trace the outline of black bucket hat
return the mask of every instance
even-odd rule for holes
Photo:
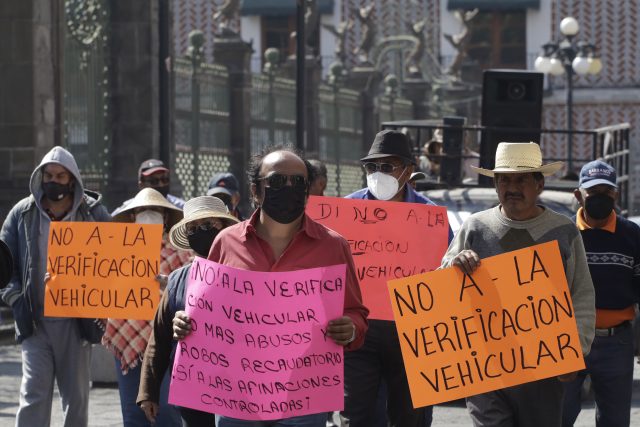
[[[410,142],[404,133],[394,130],[385,130],[378,132],[366,157],[359,160],[364,161],[393,156],[398,157],[410,163],[414,163]]]
[[[0,240],[0,288],[5,288],[11,278],[13,270],[13,260],[12,255],[8,246],[4,241]]]

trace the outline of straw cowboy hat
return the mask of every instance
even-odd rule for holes
[[[222,220],[228,225],[232,225],[240,222],[237,218],[229,214],[228,208],[223,201],[216,197],[210,196],[202,196],[189,199],[184,206],[184,218],[172,227],[169,233],[169,241],[174,247],[187,250],[191,249],[187,236],[186,229],[187,224],[195,220],[207,218],[217,218]]]
[[[492,170],[471,166],[472,170],[482,175],[493,177],[497,173],[528,173],[539,172],[546,176],[552,175],[562,168],[564,162],[555,162],[544,165],[542,163],[542,156],[540,146],[535,142],[523,143],[500,142],[497,146],[494,169]]]
[[[122,211],[113,217],[113,222],[132,222],[131,215],[136,208],[153,207],[157,207],[166,209],[168,213],[167,227],[171,227],[183,218],[182,210],[171,203],[160,193],[155,189],[147,187],[140,190],[132,200],[125,207]]]

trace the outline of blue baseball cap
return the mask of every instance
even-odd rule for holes
[[[239,184],[237,179],[232,173],[226,172],[224,173],[220,173],[213,176],[209,183],[207,194],[208,195],[225,194],[231,196],[235,193],[239,192]]]
[[[618,189],[616,182],[617,178],[616,170],[610,165],[600,160],[595,160],[584,165],[581,170],[579,181],[579,187],[587,189],[597,185],[604,184]]]

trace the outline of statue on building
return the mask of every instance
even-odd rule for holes
[[[346,64],[347,57],[346,44],[346,38],[348,31],[351,31],[354,25],[354,21],[350,19],[340,23],[337,28],[333,25],[326,24],[322,24],[323,27],[330,32],[336,37],[336,46],[334,50],[335,55],[337,60],[339,60],[342,64]]]
[[[223,36],[238,36],[237,32],[231,29],[231,24],[237,15],[242,0],[225,0],[218,10],[214,13],[213,18],[214,20],[219,22],[219,33]]]
[[[319,20],[320,16],[318,11],[317,0],[306,0],[305,5],[305,45],[310,49],[314,50],[318,48],[319,44]]]
[[[361,40],[359,45],[355,48],[353,53],[357,55],[361,63],[370,63],[370,52],[374,44],[377,29],[373,13],[374,5],[373,3],[368,6],[362,7],[355,10],[356,18],[360,21],[361,27]]]
[[[457,53],[451,65],[446,73],[460,80],[461,70],[463,62],[467,55],[469,47],[469,42],[471,37],[471,33],[469,25],[470,22],[479,12],[478,8],[473,10],[456,10],[454,13],[455,17],[462,23],[463,29],[458,35],[444,34],[444,36],[457,51]]]
[[[426,25],[426,18],[414,23],[408,22],[408,26],[412,36],[416,37],[416,43],[410,52],[407,61],[407,70],[410,77],[415,77],[417,78],[422,77],[422,68],[421,66],[426,48],[424,29]]]
[[[319,45],[319,19],[320,17],[317,6],[317,0],[305,0],[305,13],[304,17],[305,23],[305,46],[308,53],[317,54],[317,50]],[[295,30],[290,34],[291,39],[295,39],[297,34]]]

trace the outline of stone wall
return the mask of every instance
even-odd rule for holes
[[[110,114],[112,137],[110,183],[105,194],[109,209],[117,206],[124,200],[134,196],[138,190],[137,183],[137,171],[140,164],[144,159],[161,157],[159,113],[159,77],[165,62],[160,60],[158,52],[159,44],[158,0],[151,1],[123,1],[111,2],[111,47],[110,65],[111,73]],[[163,158],[164,162],[169,162],[170,158]]]
[[[54,16],[57,12],[57,3],[45,0],[0,1],[0,83],[0,156],[0,218],[4,218],[15,202],[29,194],[28,181],[33,170],[44,154],[60,140],[57,124],[58,107],[56,70],[58,59],[54,42],[57,32]]]

